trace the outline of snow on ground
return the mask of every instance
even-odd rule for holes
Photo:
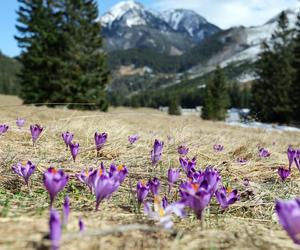
[[[300,129],[295,127],[280,125],[274,124],[270,124],[253,121],[244,121],[246,122],[241,121],[240,116],[240,112],[244,113],[245,114],[249,113],[249,109],[241,109],[243,110],[235,109],[232,109],[228,110],[228,116],[226,120],[226,124],[233,126],[237,126],[245,128],[256,128],[265,130],[267,132],[273,131],[284,132],[300,132]]]

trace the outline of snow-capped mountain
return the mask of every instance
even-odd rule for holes
[[[261,50],[261,45],[262,41],[270,41],[272,34],[276,30],[279,14],[271,19],[266,23],[260,26],[256,26],[252,27],[244,28],[244,31],[246,35],[246,39],[245,44],[247,48],[234,55],[228,59],[223,62],[224,66],[231,62],[244,60],[255,61],[257,57]],[[297,17],[297,10],[289,9],[285,11],[289,20],[290,28],[295,28]]]
[[[179,9],[171,9],[173,10],[168,10],[161,13],[161,18],[167,22],[175,31],[183,33],[191,37],[194,41],[198,42],[210,36],[220,30],[218,27],[210,23],[203,17],[195,12],[191,10]]]
[[[149,10],[139,3],[132,0],[121,2],[112,7],[112,9],[99,18],[103,28],[102,32],[106,40],[106,49],[111,50],[138,48],[146,48],[153,49],[170,54],[181,54],[194,46],[195,43],[200,41],[220,30],[217,26],[209,23],[206,19],[194,12],[189,10],[173,10],[160,13]]]

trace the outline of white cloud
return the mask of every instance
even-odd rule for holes
[[[155,9],[162,10],[177,8],[191,9],[194,10],[206,18],[211,22],[222,28],[227,28],[232,26],[243,25],[247,26],[256,25],[261,25],[276,15],[281,11],[290,8],[295,9],[300,8],[300,2],[297,0],[155,0],[151,7]]]

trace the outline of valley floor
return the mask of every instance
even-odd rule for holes
[[[203,121],[199,118],[191,116],[175,117],[149,109],[130,110],[125,108],[113,109],[107,113],[23,106],[16,97],[0,96],[0,123],[9,124],[10,130],[0,138],[0,249],[45,249],[49,245],[48,236],[49,198],[42,185],[42,174],[50,165],[62,168],[71,175],[80,172],[82,168],[97,167],[103,161],[107,167],[112,162],[126,165],[130,173],[119,190],[107,201],[102,202],[98,212],[94,211],[95,201],[86,188],[73,178],[68,186],[59,196],[54,206],[60,210],[65,193],[69,195],[71,202],[71,213],[68,226],[63,235],[62,249],[216,249],[298,249],[278,223],[274,210],[274,203],[277,198],[286,199],[299,196],[300,184],[300,174],[295,167],[287,181],[283,183],[278,180],[277,168],[288,164],[286,152],[288,145],[300,147],[299,132],[266,132],[262,130],[228,126],[223,123]],[[214,201],[206,211],[204,220],[200,223],[190,212],[185,219],[175,219],[173,231],[161,230],[146,215],[134,213],[130,193],[133,186],[133,192],[138,180],[151,178],[157,176],[163,184],[162,189],[163,193],[167,193],[167,168],[172,167],[179,167],[177,148],[183,142],[190,148],[189,157],[197,156],[197,166],[203,168],[208,165],[214,165],[222,176],[223,182],[240,191],[241,199],[222,214]],[[31,193],[23,184],[22,180],[11,171],[12,164],[28,160],[37,164],[37,170],[33,175],[31,181]],[[80,154],[74,164],[71,158],[69,151],[65,151],[65,146],[61,138],[61,133],[68,130],[75,134],[75,141],[81,144]],[[162,164],[155,169],[151,166],[150,153],[155,138],[165,141]],[[95,131],[108,132],[108,142],[104,148],[100,157],[96,157],[93,137]],[[29,124],[40,123],[45,130],[36,147],[32,147]],[[258,158],[258,145],[266,148],[272,153],[269,158]],[[26,118],[26,126],[20,130],[15,126],[16,117]],[[127,139],[128,135],[138,133],[141,139],[131,146]],[[78,233],[78,219],[81,215],[86,227],[85,234]],[[224,145],[224,151],[217,153],[211,149],[216,142]],[[247,163],[243,165],[237,162],[238,157],[247,159]],[[251,181],[247,187],[243,185],[243,178],[247,178]],[[177,194],[168,195],[169,200],[176,199]]]

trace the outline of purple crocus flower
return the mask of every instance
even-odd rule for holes
[[[22,163],[17,163],[17,165],[13,165],[12,168],[13,171],[20,176],[23,177],[26,184],[28,186],[29,179],[30,177],[34,172],[36,168],[36,166],[30,161],[29,160],[26,164],[22,165]]]
[[[151,178],[148,183],[149,183],[149,186],[151,191],[154,196],[158,195],[160,187],[160,183],[158,179],[159,178],[154,177],[151,181]]]
[[[16,124],[20,130],[24,125],[25,123],[25,119],[19,118],[17,118],[16,123]]]
[[[70,212],[70,200],[68,196],[66,196],[63,204],[63,225],[67,225]]]
[[[82,173],[78,173],[75,175],[77,179],[88,186],[91,192],[93,191],[92,188],[91,174],[93,173],[93,168],[88,169],[90,170],[84,170],[84,169],[80,172]]]
[[[93,186],[94,191],[96,196],[96,210],[98,210],[100,203],[103,199],[109,199],[113,193],[114,192],[119,188],[120,184],[119,180],[113,176],[110,176],[106,171],[102,163],[102,166],[91,175]]]
[[[145,199],[149,192],[150,188],[149,184],[144,181],[139,181],[137,184],[137,199],[139,204],[143,203],[143,202]]]
[[[153,150],[151,152],[151,156],[152,164],[153,166],[157,165],[157,163],[161,160],[162,154],[164,144],[165,143],[156,139],[154,143]]]
[[[284,181],[288,178],[288,177],[290,174],[291,173],[289,169],[285,169],[284,167],[279,167],[278,170],[278,174],[283,182]]]
[[[139,138],[139,136],[137,135],[130,135],[129,137],[128,135],[128,141],[131,143],[129,144],[134,144]]]
[[[181,201],[187,206],[191,208],[192,208],[198,219],[201,219],[202,217],[203,212],[205,208],[209,203],[211,199],[212,195],[206,190],[196,183],[192,183],[187,182],[180,184],[180,192],[182,199]]]
[[[170,168],[168,171],[168,178],[169,190],[169,194],[170,192],[172,187],[178,180],[180,176],[180,169],[178,169]]]
[[[297,154],[298,154],[296,149],[293,149],[290,145],[287,151],[287,153],[289,164],[289,169],[291,172],[291,167],[297,156]]]
[[[30,125],[30,129],[33,143],[34,146],[36,142],[41,133],[42,133],[43,129],[40,125],[36,124],[34,125]]]
[[[66,149],[68,149],[68,147],[72,141],[74,136],[74,134],[68,131],[67,131],[63,133],[62,132],[62,137],[66,145]]]
[[[279,222],[294,242],[295,243],[300,245],[300,236],[299,238],[300,232],[300,199],[294,199],[296,200],[291,200],[287,201],[279,200],[276,201],[275,209],[277,213],[279,220]]]
[[[80,145],[77,143],[72,143],[72,141],[69,145],[72,157],[74,162],[75,162],[77,156],[79,152]]]
[[[215,144],[213,147],[214,151],[219,152],[223,151],[224,150],[224,146],[220,144]]]
[[[236,202],[239,198],[238,191],[236,190],[230,191],[232,190],[228,190],[224,187],[220,188],[222,189],[216,191],[215,194],[218,202],[222,208],[222,209],[226,209],[229,205],[231,205]]]
[[[180,155],[187,155],[189,151],[189,147],[188,149],[185,145],[180,145],[177,150]]]
[[[85,230],[85,226],[83,221],[81,217],[79,217],[78,223],[79,227],[79,231],[82,232]]]
[[[111,164],[110,167],[110,171],[109,171],[110,176],[114,176],[121,184],[124,181],[128,173],[128,170],[126,166],[125,165],[121,165],[117,166],[113,164]]]
[[[189,160],[189,158],[179,158],[179,161],[181,166],[186,173],[188,173],[192,168],[193,170],[196,166],[196,157],[192,158],[192,160]]]
[[[59,214],[55,209],[51,208],[50,212],[49,227],[50,230],[49,237],[51,241],[51,249],[54,250],[58,250],[60,245],[61,237],[61,223]]]
[[[259,156],[262,158],[266,158],[270,156],[271,154],[268,150],[264,148],[260,148],[259,151]]]
[[[204,188],[213,196],[217,189],[221,181],[221,177],[216,169],[215,169],[210,166],[208,166],[200,177],[198,181],[199,184],[200,182],[201,187]]]
[[[69,178],[69,176],[65,174],[63,170],[59,169],[58,171],[56,168],[50,167],[44,174],[43,179],[44,185],[48,192],[50,196],[50,205],[52,206],[55,196],[67,185]]]
[[[9,127],[10,126],[8,126],[4,124],[0,124],[0,135],[1,135],[7,132],[7,131]]]
[[[99,152],[102,148],[106,142],[107,140],[108,134],[104,132],[105,133],[101,133],[95,132],[94,138],[95,140],[96,148],[97,152],[97,156],[99,156]]]

